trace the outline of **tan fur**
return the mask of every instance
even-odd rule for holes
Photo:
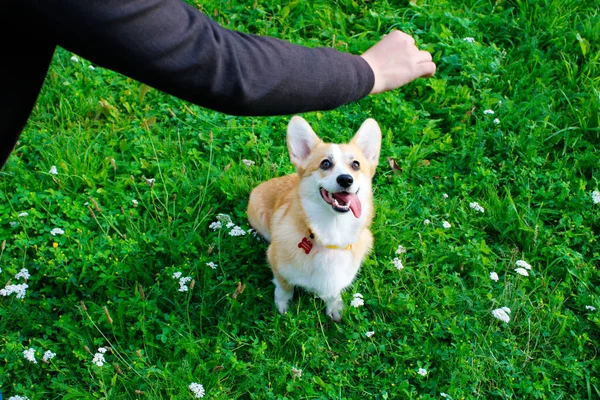
[[[268,250],[268,259],[274,274],[275,298],[280,312],[285,312],[295,286],[301,286],[318,294],[327,304],[327,312],[335,321],[341,318],[341,291],[352,282],[360,265],[373,246],[373,237],[369,229],[373,216],[371,181],[374,174],[379,154],[378,148],[374,160],[368,160],[354,138],[349,144],[335,145],[324,143],[314,136],[300,134],[310,138],[307,147],[300,146],[292,124],[301,125],[305,129],[310,129],[304,120],[294,117],[288,129],[288,148],[297,168],[297,173],[267,181],[256,187],[251,193],[247,211],[250,224],[271,243]],[[351,212],[339,213],[328,209],[329,205],[322,199],[306,199],[318,192],[318,187],[311,186],[311,182],[325,180],[336,171],[320,169],[322,160],[336,154],[336,162],[344,173],[351,174],[356,182],[361,182],[362,218],[355,218]],[[308,255],[297,245],[308,236],[309,229],[315,235],[312,249]],[[306,208],[307,201],[312,201],[310,207],[317,208],[319,215],[307,215]],[[360,170],[356,171],[349,167],[354,160],[360,162]],[[350,244],[352,249],[345,249]]]

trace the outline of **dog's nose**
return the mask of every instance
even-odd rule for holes
[[[351,175],[347,174],[341,174],[343,175],[339,175],[336,180],[339,185],[344,188],[346,188],[350,187],[353,183],[353,178]]]

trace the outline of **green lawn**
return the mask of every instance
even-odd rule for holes
[[[348,140],[366,117],[376,118],[383,130],[382,155],[374,183],[377,214],[372,227],[376,247],[345,296],[344,321],[333,324],[324,314],[324,303],[307,292],[298,291],[286,316],[277,314],[264,242],[250,234],[231,236],[224,213],[245,232],[249,228],[245,213],[249,190],[264,180],[292,172],[285,143],[285,129],[290,116],[267,118],[232,117],[196,107],[102,68],[91,69],[89,62],[59,48],[37,105],[11,159],[0,173],[0,287],[27,283],[26,294],[0,296],[0,390],[5,400],[16,395],[34,399],[192,399],[191,383],[202,384],[209,399],[442,399],[600,399],[600,247],[600,192],[600,7],[596,0],[430,1],[339,1],[300,2],[208,0],[197,6],[229,28],[279,37],[310,46],[329,46],[359,54],[391,29],[405,30],[434,55],[438,68],[435,78],[418,80],[392,93],[371,97],[333,111],[303,114],[321,136],[330,141]],[[493,309],[510,308],[508,324],[493,316]],[[532,266],[525,277],[515,271],[519,259]],[[349,306],[355,292],[363,294],[364,306]],[[47,350],[55,354],[48,362],[41,360]],[[221,218],[222,228],[213,230],[210,225]],[[14,277],[25,268],[30,278]]]

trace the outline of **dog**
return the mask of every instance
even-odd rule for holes
[[[287,311],[296,286],[314,293],[326,303],[326,314],[336,322],[341,320],[343,305],[341,294],[353,281],[363,261],[373,247],[373,236],[369,229],[373,216],[372,180],[379,160],[381,141],[381,131],[376,121],[370,118],[365,121],[348,144],[325,144],[302,117],[294,116],[287,126],[287,145],[290,159],[296,168],[296,173],[266,181],[257,186],[250,194],[247,212],[250,225],[270,243],[267,253],[268,260],[274,275],[275,292],[274,297],[279,312],[283,314]]]

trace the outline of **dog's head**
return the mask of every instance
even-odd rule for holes
[[[331,144],[321,141],[306,121],[298,116],[294,116],[288,124],[287,137],[287,143],[291,161],[296,166],[300,179],[300,192],[311,204],[325,208],[336,214],[345,214],[350,212],[356,218],[360,219],[363,213],[363,205],[371,200],[371,181],[378,163],[381,144],[381,131],[376,121],[370,118],[364,121],[359,130],[348,144]]]

